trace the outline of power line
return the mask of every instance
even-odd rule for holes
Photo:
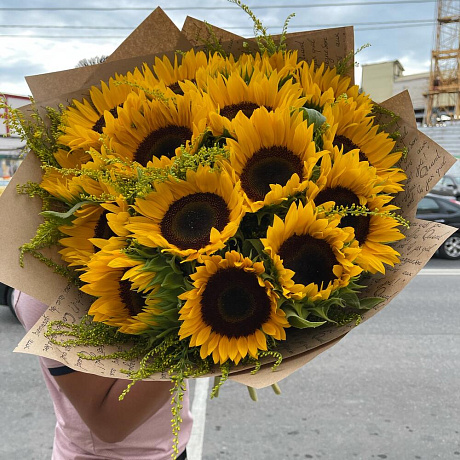
[[[90,36],[78,35],[73,36],[69,35],[64,36],[54,35],[29,35],[7,34],[0,34],[0,38],[3,37],[8,37],[21,38],[34,39],[38,38],[43,39],[58,39],[62,40],[69,39],[93,39],[97,40],[102,39],[122,39],[126,38],[126,35],[111,35],[113,36],[106,35],[102,36],[98,35],[88,35]],[[366,31],[388,29],[395,29],[411,27],[416,27],[433,26],[433,21],[432,23],[420,24],[395,25],[391,25],[380,27],[355,27],[353,30],[357,32],[362,31]],[[308,26],[301,26],[291,27],[291,30],[300,28],[304,30],[307,27],[311,27],[310,25]]]
[[[76,29],[99,30],[133,30],[133,27],[129,26],[98,26],[76,25],[71,25],[67,26],[63,25],[14,25],[0,24],[0,28],[12,28],[35,29]],[[389,25],[402,24],[422,24],[424,23],[435,24],[435,19],[421,19],[419,20],[384,21],[368,22],[354,22],[353,26]],[[332,27],[341,27],[350,25],[350,23],[342,23],[338,24],[318,24],[296,25],[291,24],[291,28],[309,28]],[[224,26],[223,28],[227,30],[234,29],[253,29],[253,26]],[[267,29],[274,29],[283,27],[283,25],[266,25]]]
[[[438,0],[389,0],[385,1],[354,2],[338,3],[327,3],[305,4],[275,5],[271,4],[267,5],[251,6],[251,10],[262,9],[296,9],[329,7],[364,6],[399,4],[430,3],[434,3]],[[0,11],[151,11],[152,7],[24,7],[20,8],[10,7],[0,7]],[[209,10],[210,6],[185,6],[183,7],[166,7],[162,9],[165,11],[184,11]],[[212,10],[239,10],[240,8],[236,6],[216,6],[212,5]]]

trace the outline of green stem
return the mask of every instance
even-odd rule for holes
[[[275,393],[275,394],[279,395],[281,394],[281,390],[278,384],[276,383],[275,383],[271,385],[272,388]]]
[[[253,401],[257,402],[258,400],[256,389],[252,387],[248,386],[247,386],[249,393],[250,396]]]
[[[219,395],[220,382],[221,378],[220,376],[215,376],[214,379],[214,386],[215,390],[213,394],[213,397],[218,397]]]

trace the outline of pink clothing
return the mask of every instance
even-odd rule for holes
[[[50,373],[50,369],[68,370],[62,363],[39,356],[40,363],[45,381],[53,402],[57,421],[55,432],[52,460],[118,459],[123,460],[170,460],[172,451],[171,409],[170,400],[166,401],[162,408],[153,416],[121,442],[115,443],[108,443],[99,439],[90,431],[68,399],[60,389],[55,379]],[[18,318],[27,330],[31,328],[46,310],[47,306],[25,294],[15,291],[15,308]],[[192,418],[189,409],[189,403],[188,392],[186,392],[183,403],[182,416],[183,420],[179,440],[179,453],[184,450],[189,439],[192,425]]]

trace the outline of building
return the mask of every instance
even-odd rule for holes
[[[370,95],[373,100],[378,103],[383,101],[403,91],[407,90],[411,98],[413,104],[415,117],[420,130],[444,148],[450,153],[460,159],[460,121],[451,120],[440,111],[437,112],[437,125],[428,127],[424,124],[424,120],[427,100],[427,93],[429,86],[430,76],[429,72],[421,73],[410,75],[404,75],[404,68],[398,60],[393,61],[362,65],[362,76],[361,87],[362,91]],[[446,103],[440,94],[439,103],[441,105]],[[433,111],[436,113],[436,106]]]
[[[396,80],[403,75],[404,69],[399,60],[384,62],[372,64],[362,65],[362,75],[361,88],[366,94],[370,94],[373,100],[378,103],[386,100],[392,97],[396,93],[394,87]]]

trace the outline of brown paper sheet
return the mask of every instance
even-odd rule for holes
[[[408,174],[404,192],[397,195],[393,203],[401,208],[403,216],[410,220],[414,218],[418,202],[426,195],[445,173],[456,161],[454,157],[424,134],[417,129],[413,110],[408,92],[404,91],[381,104],[385,108],[397,114],[400,118],[389,127],[388,132],[398,132],[400,136],[396,144],[399,149],[407,149],[408,153],[406,157],[401,160],[399,166]],[[375,118],[377,123],[384,124],[390,121],[389,116],[383,115]]]
[[[54,273],[40,261],[28,254],[24,259],[24,269],[19,266],[19,247],[28,242],[35,234],[37,228],[43,221],[40,215],[41,210],[41,200],[37,198],[32,199],[27,195],[19,195],[16,190],[16,185],[24,184],[28,181],[40,182],[41,178],[40,161],[31,153],[23,161],[3,193],[0,200],[0,233],[3,241],[0,259],[0,280],[4,283],[35,296],[39,300],[48,305],[55,301],[57,294],[63,290],[67,283],[63,277]],[[57,261],[61,260],[55,247],[46,252],[47,257],[52,257]]]
[[[167,15],[163,11],[159,6],[124,40],[124,42],[108,57],[107,62],[130,58],[142,55],[155,54],[162,52],[176,50],[188,50],[191,46],[183,35]]]
[[[417,125],[416,120],[414,114],[413,105],[408,91],[406,90],[379,104],[379,105],[388,110],[392,111],[396,114],[406,123],[413,129],[417,129]],[[390,122],[391,120],[390,116],[380,115],[377,120],[378,124],[384,124]]]
[[[49,343],[43,334],[48,321],[61,320],[70,323],[76,322],[87,311],[89,299],[74,288],[69,287],[63,279],[46,268],[39,262],[29,257],[24,268],[18,267],[17,248],[28,241],[35,231],[39,218],[40,203],[15,193],[13,184],[39,177],[40,171],[37,161],[30,154],[0,199],[0,211],[12,218],[0,224],[4,241],[9,241],[8,248],[1,256],[0,280],[25,292],[51,306],[43,316],[24,338],[15,350],[49,357],[62,362],[74,369],[114,377],[123,377],[122,369],[134,369],[139,363],[131,362],[84,361],[76,355],[81,349],[70,347],[59,347]],[[406,92],[383,103],[386,108],[402,114],[394,129],[401,132],[400,144],[408,149],[407,157],[401,163],[408,175],[406,190],[396,198],[405,216],[411,219],[412,227],[406,233],[408,238],[393,245],[401,254],[401,264],[387,270],[386,276],[372,277],[364,295],[379,295],[387,300],[367,313],[363,319],[368,319],[385,306],[416,274],[426,263],[437,248],[455,229],[440,224],[421,221],[413,219],[417,203],[455,161],[447,152],[417,130]],[[249,370],[238,370],[231,378],[260,389],[284,378],[333,345],[355,326],[349,325],[340,328],[330,326],[317,329],[301,330],[289,330],[289,340],[280,344],[280,350],[287,356],[277,372],[272,372],[268,362],[257,375],[251,375]],[[351,27],[321,31],[289,34],[289,47],[299,49],[302,58],[324,60],[333,65],[353,49]],[[120,71],[119,64],[124,68],[140,58],[134,57],[98,66],[97,78],[107,78],[106,72]],[[204,26],[200,21],[194,20],[184,27],[183,33],[193,44],[196,39],[197,28]],[[116,350],[109,347],[101,347],[88,352],[106,355]],[[128,55],[138,55],[134,39],[129,41]],[[241,38],[231,37],[229,44],[234,49],[241,47]],[[154,379],[164,379],[165,375],[156,375]],[[140,49],[145,50],[145,41]],[[18,211],[12,214],[11,208]],[[68,102],[68,96],[63,99]]]
[[[354,49],[354,36],[352,27],[335,28],[293,33],[287,33],[286,40],[287,49],[298,51],[299,59],[310,61],[314,60],[317,63],[324,63],[328,66],[332,67],[338,64],[338,62],[348,56]],[[241,55],[244,51],[243,43],[249,43],[251,51],[256,49],[256,44],[253,38],[247,39],[212,25],[215,36],[220,41],[222,46],[227,53],[231,53],[237,56]],[[187,17],[183,27],[182,32],[193,46],[203,46],[203,43],[210,40],[211,36],[204,22],[194,18]],[[351,64],[348,74],[351,78],[352,84],[354,83],[354,68]],[[279,40],[280,35],[273,35],[275,41]]]

